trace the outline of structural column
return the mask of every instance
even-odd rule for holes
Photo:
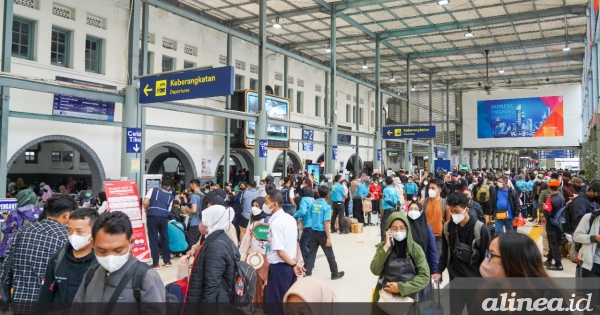
[[[359,137],[357,134],[356,139],[355,155],[354,166],[354,170],[356,175],[358,176],[361,174],[360,165],[359,152],[360,144]],[[359,100],[359,92],[360,86],[357,82],[356,85],[356,117],[360,117],[357,115],[360,113],[359,108],[360,103]],[[359,131],[359,119],[357,119],[356,122],[356,130]]]
[[[474,149],[471,149],[470,152],[470,163],[471,169],[475,169],[475,153]]]
[[[381,44],[379,38],[377,38],[376,41],[375,83],[376,84],[375,97],[375,106],[376,104],[375,113],[375,127],[376,133],[374,149],[373,158],[373,168],[380,170],[382,174],[385,174],[384,170],[382,170],[382,166],[381,159],[378,159],[378,154],[382,147],[381,123],[382,119],[381,89],[380,82],[380,62],[381,52],[380,48]],[[357,123],[360,117],[359,118],[357,114]],[[383,154],[381,154],[381,158],[383,158]]]
[[[224,169],[223,182],[224,186],[227,181],[229,181],[230,158],[231,152],[230,153],[231,145],[230,131],[231,129],[231,120],[227,117],[225,131],[227,135],[225,137],[224,165]],[[233,66],[233,52],[232,54],[233,44],[232,35],[228,33],[227,38],[227,51],[226,58],[227,66]],[[232,103],[230,94],[226,98],[226,109],[231,109],[231,105]],[[235,178],[236,173],[233,177]]]
[[[8,141],[10,88],[3,86],[0,89],[1,93],[0,132],[0,198],[6,197],[7,187],[8,161]],[[2,37],[2,61],[0,66],[2,71],[7,73],[11,72],[12,35],[13,15],[13,0],[4,0],[3,24]]]
[[[146,173],[146,165],[145,161],[146,151],[146,135],[147,131],[146,126],[146,107],[142,105],[138,104],[138,115],[137,119],[142,135],[141,139],[140,158],[140,179],[137,184],[139,196],[142,197],[145,195],[143,180]],[[148,3],[144,2],[142,5],[141,39],[140,44],[140,54],[139,58],[142,68],[137,70],[143,75],[148,75],[148,47],[149,25],[149,14],[150,8]]]
[[[263,178],[263,173],[266,172],[266,167],[267,157],[260,157],[261,149],[260,144],[261,140],[267,140],[267,113],[265,109],[265,93],[266,79],[267,35],[266,25],[267,19],[267,3],[266,5],[267,0],[260,0],[259,5],[259,38],[258,53],[259,57],[258,76],[258,117],[255,130],[254,157],[254,175]]]
[[[338,135],[337,111],[336,100],[337,67],[336,58],[336,27],[336,18],[335,9],[336,5],[332,4],[332,13],[330,17],[330,38],[331,42],[330,46],[331,52],[331,56],[330,60],[331,70],[330,83],[331,81],[330,102],[330,116],[329,114],[330,121],[329,126],[332,128],[328,138],[327,147],[325,154],[325,174],[335,174],[337,159],[333,160],[334,150],[337,151]]]
[[[406,63],[407,61],[406,68],[406,77],[407,81],[406,90],[407,112],[407,125],[411,125],[411,112],[410,108],[411,92],[411,80],[410,71],[411,67],[410,60],[410,55],[408,53]],[[412,151],[413,143],[412,139],[407,139],[407,140],[404,146],[404,168],[406,172],[410,172],[412,169]]]
[[[450,103],[449,99],[450,95],[449,90],[449,83],[447,80],[446,85],[446,129],[447,149],[447,154],[449,159],[451,159],[452,149],[452,142],[450,138],[450,127],[449,129],[450,124],[449,121],[450,113],[449,108],[450,110]]]
[[[485,164],[484,161],[484,151],[480,149],[478,152],[479,159],[479,163],[478,168],[481,169],[485,167],[484,164]]]
[[[138,158],[137,153],[127,153],[127,128],[136,128],[138,125],[138,119],[137,117],[139,104],[138,103],[138,80],[134,78],[139,72],[139,52],[140,30],[141,16],[140,12],[141,6],[141,0],[132,0],[131,7],[129,29],[128,58],[128,72],[129,70],[128,84],[125,88],[125,100],[123,104],[122,114],[121,157],[121,170],[120,174],[122,178],[133,180],[137,179],[137,175],[141,175],[142,169],[145,168],[145,161],[140,161],[140,173],[136,174],[132,173],[131,164],[132,159]],[[139,150],[144,151],[143,147]],[[141,182],[141,178],[137,181]]]
[[[429,75],[429,125],[432,126],[433,124],[433,97],[432,88],[433,90],[432,79],[433,73],[430,72]],[[433,138],[429,140],[429,159],[428,157],[429,163],[429,172],[433,173],[434,171],[434,162],[435,158],[434,147],[434,138]]]
[[[288,90],[288,85],[289,85],[288,81],[289,73],[289,60],[287,55],[285,55],[284,58],[284,93],[285,97],[289,99],[290,97]],[[281,178],[287,177],[287,170],[288,152],[287,150],[283,150],[282,155],[283,153],[283,160],[282,158],[283,165],[282,172],[282,176]],[[293,110],[289,108],[290,112]],[[291,132],[288,133],[291,135]]]
[[[492,159],[493,159],[494,152],[492,151],[487,151],[487,162],[486,166],[488,169],[493,167]]]
[[[600,157],[600,146],[598,142],[598,139],[600,139],[600,129],[598,126],[598,122],[597,125],[592,129],[592,133],[594,133],[594,140],[592,143],[592,145],[597,157]],[[598,172],[595,174],[585,174],[592,178],[596,178]],[[597,121],[600,121],[600,115],[599,113],[595,113]]]

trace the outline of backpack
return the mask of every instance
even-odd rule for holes
[[[291,188],[289,187],[285,187],[287,188],[282,188],[281,190],[283,197],[283,204],[286,205],[291,205],[290,199],[289,198],[290,190]]]
[[[563,233],[569,234],[573,234],[576,227],[573,220],[574,216],[573,211],[573,203],[575,199],[580,197],[576,197],[573,201],[561,208],[556,215],[552,220],[552,224],[560,228]]]
[[[442,212],[443,214],[442,219],[444,223],[446,219],[446,199],[444,198],[442,198]],[[424,203],[423,208],[425,210],[427,206],[429,198],[426,198]]]
[[[476,197],[476,201],[483,203],[485,203],[489,201],[490,199],[490,184],[486,183],[483,183],[479,189],[477,191]]]
[[[240,307],[245,307],[251,304],[256,293],[257,275],[256,269],[244,261],[238,261],[231,250],[230,246],[225,245],[233,258],[234,264],[234,283],[232,288],[226,288],[230,297],[230,302],[234,305]],[[237,293],[239,289],[241,292]]]
[[[471,245],[471,247],[474,256],[477,252],[477,247],[478,249],[480,247],[481,243],[481,229],[484,225],[484,223],[478,220],[477,219],[474,228],[474,235],[475,237]],[[446,222],[443,227],[443,232],[447,242],[448,246],[448,264],[450,263],[450,259],[452,251],[451,252],[450,243],[450,238],[449,223],[451,222]],[[475,245],[477,245],[476,249]]]
[[[133,294],[139,308],[141,301],[141,292],[144,278],[147,272],[151,267],[145,263],[136,260],[136,265],[132,279]],[[165,293],[167,305],[167,315],[181,315],[181,309],[180,302],[177,297],[169,293],[165,289]],[[84,290],[86,290],[92,279],[96,271],[100,266],[100,264],[93,264],[86,272],[84,276]],[[113,295],[119,295],[123,291],[124,287],[117,287]],[[109,308],[108,304],[106,308]]]

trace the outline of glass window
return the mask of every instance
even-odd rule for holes
[[[174,60],[172,57],[164,56],[162,58],[162,72],[165,72],[174,70]]]
[[[69,67],[70,51],[70,38],[71,32],[61,29],[53,27],[52,31],[51,44],[51,64],[58,66],[65,67]]]
[[[352,106],[352,123],[356,123],[356,106]]]
[[[146,60],[146,64],[147,72],[146,74],[148,74],[152,73],[151,68],[152,62],[151,64],[152,57],[152,53],[150,52],[148,52]],[[140,54],[139,69],[139,75],[143,75],[143,63],[142,65],[143,58],[141,58],[141,52]]]
[[[34,23],[35,22],[15,17],[14,16],[12,32],[12,56],[15,57],[33,60],[34,42]]]
[[[38,162],[38,152],[36,151],[31,151],[29,150],[25,152],[25,163],[28,164],[37,164]]]
[[[292,89],[288,89],[287,94],[287,98],[291,99],[290,100],[290,102],[293,102],[294,91]],[[293,106],[292,109],[293,111]]]
[[[323,102],[324,106],[324,115],[325,121],[328,121],[329,114],[328,107],[328,103],[327,98],[324,98],[324,104]]]
[[[315,96],[315,115],[316,117],[320,117],[320,98],[319,96]]]
[[[52,159],[51,157],[52,162],[61,162],[62,160],[62,152],[60,151],[52,151],[51,156],[52,154]]]
[[[297,108],[297,112],[299,113],[303,113],[303,92],[298,91],[297,94],[296,104]]]
[[[101,71],[101,66],[102,44],[102,40],[100,39],[88,36],[86,39],[85,56],[85,70],[89,72],[100,73]]]
[[[274,91],[275,95],[280,96],[284,96],[280,93],[282,93],[282,87],[277,85],[274,86]]]
[[[374,123],[375,119],[374,111],[371,111],[371,127],[374,127]]]
[[[351,107],[350,105],[346,105],[346,122],[351,122]]]
[[[244,88],[244,76],[239,75],[235,75],[235,90],[240,90]]]
[[[257,89],[258,83],[257,79],[250,78],[250,89],[256,91]]]
[[[363,125],[363,108],[359,108],[359,124],[362,125]]]
[[[188,61],[184,61],[184,69],[188,69],[193,68],[195,67],[195,63]]]

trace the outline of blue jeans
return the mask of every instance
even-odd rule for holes
[[[512,219],[500,220],[496,219],[495,222],[495,235],[500,234],[505,232],[503,228],[503,227],[506,228],[506,232],[512,231],[514,229],[513,226],[513,221]]]

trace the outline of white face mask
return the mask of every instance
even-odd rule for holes
[[[414,220],[418,219],[421,216],[422,212],[418,210],[409,210],[408,213],[408,217]]]
[[[503,183],[497,183],[498,188],[502,189],[503,187]]]
[[[429,182],[425,181],[422,183],[426,186],[429,184],[427,183]]]
[[[396,232],[392,233],[394,239],[399,242],[405,240],[407,236],[407,232],[405,231],[403,232]]]
[[[112,273],[122,268],[129,258],[130,253],[129,251],[124,255],[109,255],[104,257],[100,257],[96,256],[98,263],[110,273]]]
[[[272,211],[266,203],[262,205],[264,206],[262,207],[264,212],[267,214],[271,214],[272,212]]]
[[[252,207],[252,214],[255,216],[261,215],[259,214],[263,211],[260,208],[256,207]]]
[[[76,235],[69,236],[68,239],[70,243],[74,250],[78,250],[86,246],[90,243],[90,240],[91,234],[90,234],[82,236]]]
[[[455,224],[459,224],[461,222],[465,219],[465,215],[466,211],[462,214],[452,214],[452,219]]]
[[[428,194],[429,194],[429,198],[435,198],[437,196],[437,192],[435,190],[431,189],[429,189]]]

